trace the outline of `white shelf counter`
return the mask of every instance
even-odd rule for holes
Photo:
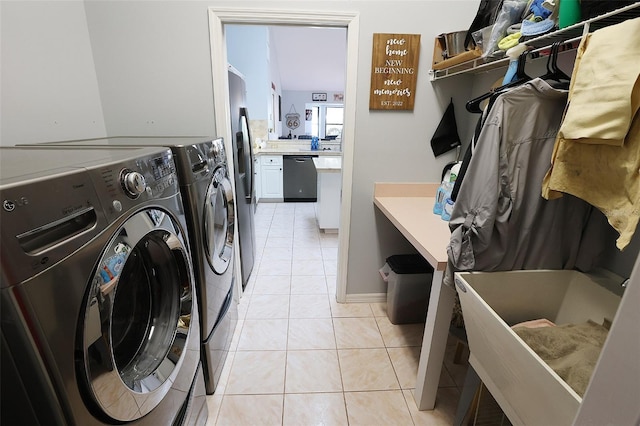
[[[432,410],[435,406],[435,402],[455,298],[455,290],[441,282],[447,262],[446,248],[450,238],[448,223],[432,212],[436,193],[439,183],[375,183],[374,192],[374,203],[419,252],[434,268],[431,290],[421,351],[414,397],[419,410]]]

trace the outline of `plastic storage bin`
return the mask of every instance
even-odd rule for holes
[[[469,362],[514,425],[571,425],[582,401],[581,397],[568,385],[511,329],[512,325],[525,321],[545,318],[557,324],[580,323],[590,320],[600,324],[614,318],[620,301],[620,296],[613,293],[608,289],[618,287],[623,278],[606,271],[596,274],[589,274],[568,270],[537,270],[533,271],[483,272],[455,272],[455,281],[464,316],[470,352]]]
[[[387,258],[384,266],[379,270],[384,281],[388,284],[387,297],[387,313],[390,321],[394,324],[420,323],[425,321],[430,292],[433,273],[433,268],[421,255],[394,255]]]

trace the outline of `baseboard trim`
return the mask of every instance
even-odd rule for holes
[[[326,234],[337,234],[339,233],[339,229],[337,228],[320,228],[320,232]]]
[[[346,294],[346,303],[377,303],[386,302],[387,298],[387,293],[364,293],[362,294]]]

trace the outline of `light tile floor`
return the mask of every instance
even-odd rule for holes
[[[456,340],[450,338],[434,411],[418,411],[413,397],[424,324],[394,325],[387,319],[385,303],[340,304],[335,301],[338,246],[338,235],[319,232],[315,219],[315,203],[264,203],[259,205],[256,215],[257,258],[253,273],[239,306],[239,321],[216,393],[208,398],[208,426],[221,425],[247,426],[270,425],[452,425],[467,365],[452,363]]]

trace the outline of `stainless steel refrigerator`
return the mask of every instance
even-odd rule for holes
[[[254,266],[256,250],[254,217],[256,202],[254,176],[254,157],[250,132],[248,111],[246,105],[246,88],[244,78],[234,69],[230,66],[228,75],[229,81],[229,88],[230,110],[235,180],[238,234],[242,280],[242,287],[245,288]]]

